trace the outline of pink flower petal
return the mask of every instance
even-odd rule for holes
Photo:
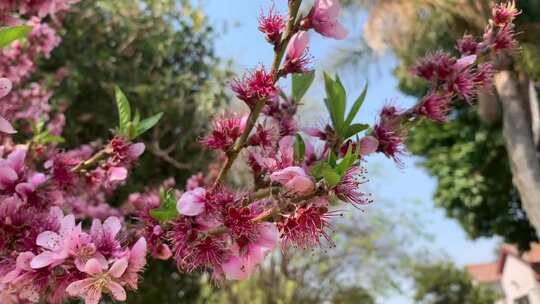
[[[22,172],[24,168],[25,164],[25,160],[27,151],[28,150],[19,148],[14,151],[8,155],[7,160],[7,162],[11,168],[17,172]]]
[[[141,237],[133,246],[130,251],[129,262],[129,267],[130,271],[137,272],[141,270],[146,264],[147,244],[145,238]]]
[[[109,176],[108,180],[110,181],[108,182],[118,181],[122,181],[126,179],[127,177],[127,169],[123,167],[111,167],[108,172]]]
[[[120,301],[125,301],[126,299],[127,298],[125,289],[119,284],[113,281],[109,281],[109,282],[106,286],[106,287],[110,292],[115,300]]]
[[[190,216],[195,216],[200,214],[204,211],[205,205],[203,200],[203,196],[204,196],[206,192],[204,188],[199,187],[192,190],[184,193],[177,202],[177,209],[180,214]]]
[[[309,43],[309,36],[307,32],[305,31],[301,31],[297,33],[293,35],[293,36],[290,40],[287,49],[287,58],[291,60],[300,58],[304,53]]]
[[[42,253],[33,258],[30,264],[31,268],[36,269],[42,268],[47,266],[53,263],[54,261],[53,253],[49,251],[46,251]]]
[[[145,144],[143,143],[136,143],[131,145],[130,144],[128,152],[130,157],[135,159],[142,155],[144,153],[145,149]]]
[[[1,116],[0,117],[0,132],[2,132],[8,134],[14,134],[18,132],[12,127],[11,123]]]
[[[72,283],[67,286],[66,291],[69,295],[74,297],[83,295],[87,293],[87,292],[93,284],[94,280],[91,278],[86,278],[88,279],[79,280]]]
[[[262,223],[257,226],[257,230],[259,234],[256,244],[260,246],[265,247],[271,250],[273,250],[277,244],[279,239],[279,232],[275,224],[271,223]]]
[[[44,231],[38,235],[36,239],[36,243],[37,245],[49,250],[54,250],[58,248],[62,240],[60,236],[56,233],[51,231]]]
[[[154,257],[161,260],[167,260],[172,257],[172,252],[170,248],[165,244],[160,244],[155,252]]]
[[[104,268],[101,262],[100,264],[100,261],[96,259],[92,258],[93,259],[89,259],[86,263],[84,271],[85,272],[89,274],[94,275],[102,273],[105,267]]]
[[[112,217],[107,218],[103,224],[103,231],[111,237],[114,238],[122,228],[120,220],[118,217],[110,216]]]
[[[17,173],[11,168],[9,167],[1,167],[0,170],[0,189],[5,189],[13,185],[13,183],[17,181],[18,177]]]
[[[123,258],[114,262],[109,271],[109,273],[112,277],[119,278],[123,275],[126,270],[128,266],[128,260],[127,258]]]
[[[228,261],[222,264],[222,268],[226,278],[228,279],[235,280],[242,280],[246,279],[249,275],[246,268],[245,261],[242,259],[238,257],[234,256],[232,256]]]
[[[360,154],[365,156],[373,153],[377,151],[379,143],[379,142],[375,137],[371,136],[366,136],[360,140]]]
[[[9,94],[12,88],[12,83],[10,79],[6,78],[0,78],[0,98],[2,98]]]
[[[75,218],[73,214],[69,214],[63,218],[60,224],[60,229],[59,233],[62,238],[66,237],[70,234],[72,233],[75,228]]]

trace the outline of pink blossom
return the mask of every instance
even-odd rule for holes
[[[340,14],[341,8],[340,4],[338,0],[316,0],[314,8],[311,11],[307,18],[308,27],[312,27],[319,33],[324,36],[337,39],[345,39],[348,35],[347,31],[339,21],[338,18]]]
[[[248,244],[246,250],[242,250],[236,246],[232,248],[234,254],[225,262],[221,266],[226,278],[233,280],[243,280],[250,276],[256,268],[256,266],[262,262],[267,254],[275,248],[279,238],[279,233],[275,225],[271,223],[265,223],[257,225],[257,230],[259,234],[257,241],[253,243]]]
[[[417,109],[417,113],[437,122],[442,123],[446,121],[449,110],[450,97],[446,95],[440,95],[440,94],[432,92],[425,96],[420,104]]]
[[[457,49],[463,56],[476,54],[478,50],[478,43],[472,35],[465,35],[462,39],[458,40],[457,47]]]
[[[515,17],[522,13],[516,7],[514,1],[509,1],[506,3],[495,4],[492,9],[492,17],[493,23],[497,26],[504,26],[512,22]]]
[[[34,269],[38,269],[51,265],[57,265],[61,263],[70,256],[70,248],[73,242],[73,239],[78,237],[81,232],[81,225],[75,225],[75,217],[71,214],[63,217],[60,224],[60,228],[58,233],[53,231],[45,231],[37,235],[36,244],[45,250],[32,259],[30,266]]]
[[[381,152],[386,156],[393,159],[397,163],[401,165],[400,155],[404,154],[405,149],[404,144],[404,138],[400,135],[398,131],[390,125],[382,123],[384,124],[378,124],[374,126],[372,135],[378,140],[378,145],[377,152]]]
[[[232,147],[235,142],[242,134],[244,132],[247,120],[247,116],[241,116],[243,117],[220,118],[216,118],[213,123],[213,129],[211,133],[202,139],[200,140],[201,144],[211,149],[220,149],[225,151]]]
[[[272,75],[265,70],[264,66],[262,66],[247,74],[241,79],[235,80],[231,86],[232,90],[235,92],[237,97],[242,100],[251,108],[260,100],[266,101],[276,97],[278,93],[278,90],[274,83],[274,79]]]
[[[7,78],[0,78],[0,99],[4,97],[9,94],[12,88],[12,82]],[[12,134],[16,133],[16,131],[12,126],[6,119],[1,116],[0,117],[0,132],[3,132],[8,134]]]
[[[327,232],[330,227],[329,219],[336,214],[333,212],[329,212],[327,208],[328,200],[323,198],[320,198],[307,207],[298,208],[295,213],[287,217],[282,221],[278,223],[278,228],[281,234],[282,241],[285,246],[290,245],[297,247],[306,249],[320,244],[321,237],[332,243],[331,239]]]
[[[259,24],[258,28],[261,32],[265,34],[266,40],[270,43],[276,45],[281,41],[281,36],[283,31],[285,27],[285,21],[284,17],[276,13],[273,6],[269,10],[267,15],[261,14],[259,18]]]
[[[292,166],[275,172],[270,175],[270,179],[275,182],[279,182],[281,184],[289,191],[299,194],[305,194],[309,193],[313,191],[315,187],[313,180],[309,175],[308,176],[302,167]]]
[[[309,58],[307,56],[307,49],[309,42],[309,34],[305,31],[301,31],[293,35],[289,42],[286,52],[286,56],[283,70],[286,73],[300,73],[306,71],[306,66],[309,62]]]
[[[351,204],[356,207],[360,205],[364,205],[372,202],[372,200],[364,193],[359,190],[359,187],[367,181],[364,176],[366,172],[362,167],[357,166],[353,166],[347,170],[334,190],[338,198],[343,201]]]
[[[124,287],[122,287],[120,279],[128,267],[128,258],[121,258],[123,259],[116,260],[108,270],[100,262],[95,259],[91,259],[86,263],[84,272],[89,275],[87,278],[73,282],[66,288],[66,292],[70,295],[75,297],[79,297],[85,300],[85,304],[98,304],[103,292],[109,293],[116,301],[125,301],[127,296]]]
[[[138,286],[138,280],[140,272],[143,270],[146,264],[147,244],[145,239],[141,237],[137,241],[127,253],[128,265],[125,272],[121,278],[132,290],[137,290]]]
[[[90,234],[95,245],[100,252],[106,255],[116,255],[120,249],[120,245],[117,239],[117,237],[122,228],[121,222],[119,218],[114,216],[109,216],[103,223],[98,219],[94,219],[91,226],[90,230]]]
[[[180,198],[177,202],[177,209],[180,214],[188,216],[195,216],[200,214],[204,211],[206,198],[205,200],[206,190],[203,188],[199,187],[189,191],[185,192]]]

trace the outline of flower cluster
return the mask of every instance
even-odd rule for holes
[[[419,60],[412,72],[427,81],[431,89],[423,99],[414,107],[408,110],[388,115],[388,111],[381,111],[380,121],[374,128],[373,134],[380,142],[378,151],[399,162],[399,157],[403,152],[403,145],[406,135],[406,130],[401,127],[405,121],[411,121],[423,117],[441,123],[445,123],[451,105],[458,100],[464,100],[470,104],[480,92],[487,92],[491,90],[494,71],[494,64],[490,60],[497,58],[498,54],[515,50],[517,46],[513,21],[520,13],[516,8],[514,2],[503,4],[497,4],[493,6],[492,15],[482,37],[478,39],[471,35],[466,35],[457,42],[456,48],[459,53],[458,58],[447,52],[440,51],[429,54]]]
[[[247,278],[264,260],[265,256],[277,247],[309,248],[320,245],[334,246],[331,237],[332,219],[342,213],[334,208],[339,203],[360,208],[372,202],[370,196],[361,190],[367,179],[363,164],[372,153],[381,153],[399,163],[405,152],[406,135],[413,124],[424,117],[443,124],[453,103],[459,99],[472,103],[479,91],[490,89],[495,66],[489,61],[480,62],[481,55],[510,51],[516,47],[513,20],[520,13],[513,4],[497,4],[482,39],[467,35],[457,43],[458,57],[442,51],[429,54],[414,67],[413,72],[429,83],[430,91],[418,104],[406,110],[387,103],[373,126],[355,122],[366,95],[366,89],[351,107],[347,107],[346,93],[340,79],[324,75],[330,121],[321,128],[300,128],[296,116],[303,97],[315,77],[309,66],[309,35],[313,32],[334,39],[346,39],[347,31],[339,20],[341,8],[338,0],[317,0],[306,16],[298,15],[302,0],[288,0],[289,12],[287,16],[279,15],[273,7],[259,18],[259,29],[273,48],[275,57],[270,70],[261,65],[232,83],[232,91],[248,106],[249,114],[242,116],[228,114],[215,118],[211,132],[201,138],[200,143],[217,154],[216,162],[187,180],[184,190],[178,190],[174,181],[168,179],[159,187],[132,194],[122,208],[113,208],[106,200],[125,181],[145,149],[145,144],[135,142],[135,138],[160,119],[159,114],[146,120],[131,119],[129,104],[121,91],[116,91],[120,122],[112,138],[104,144],[93,143],[70,150],[58,150],[55,139],[61,135],[65,119],[62,109],[53,110],[49,103],[51,91],[37,81],[29,82],[38,57],[47,57],[60,41],[54,28],[42,21],[67,9],[77,0],[44,0],[40,1],[2,1],[0,9],[15,15],[0,17],[12,24],[27,23],[33,28],[26,41],[13,43],[0,54],[0,129],[3,144],[0,150],[0,303],[60,303],[69,298],[82,298],[88,304],[97,304],[104,293],[118,301],[126,301],[126,290],[136,290],[139,276],[146,263],[147,248],[153,258],[165,260],[173,259],[181,272],[206,271],[216,280],[241,280]],[[227,184],[227,175],[237,158],[243,158],[252,176],[251,189],[237,190]],[[34,138],[24,145],[16,145],[11,135],[17,131],[33,133]],[[292,93],[288,95],[278,83],[286,77],[292,78]],[[18,120],[29,122],[32,131],[17,126]],[[58,72],[58,81],[67,75],[63,70]],[[128,219],[135,220],[128,226],[123,223]]]

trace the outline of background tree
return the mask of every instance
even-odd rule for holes
[[[499,235],[509,242],[516,243],[522,248],[527,248],[530,242],[538,239],[532,225],[539,231],[540,225],[537,214],[540,210],[539,196],[531,197],[538,187],[536,151],[538,140],[538,106],[534,91],[534,82],[540,80],[540,45],[534,36],[540,25],[540,3],[533,1],[517,1],[517,5],[524,13],[516,19],[521,47],[519,59],[500,58],[498,68],[502,70],[496,78],[496,89],[493,94],[480,96],[477,108],[463,106],[452,110],[449,123],[441,125],[426,121],[412,132],[408,142],[409,149],[415,154],[423,157],[421,164],[439,181],[434,200],[438,205],[446,209],[448,215],[457,219],[470,237]],[[417,59],[431,50],[439,48],[456,53],[454,42],[464,33],[480,34],[490,13],[491,0],[454,0],[450,1],[428,0],[411,1],[393,0],[375,0],[371,1],[351,0],[345,4],[360,5],[368,9],[369,15],[364,34],[365,41],[375,52],[382,52],[388,47],[400,61],[394,72],[400,83],[400,88],[404,93],[419,97],[428,90],[424,82],[408,73]],[[510,97],[506,86],[520,91]],[[517,151],[518,146],[524,148]]]
[[[205,23],[202,12],[190,6],[189,1],[169,0],[164,1],[140,0],[99,1],[82,1],[64,21],[63,43],[53,54],[51,59],[43,62],[42,70],[50,72],[64,66],[68,74],[55,93],[55,100],[67,100],[69,107],[66,113],[67,121],[64,136],[71,146],[99,139],[111,128],[110,122],[117,120],[113,94],[113,85],[119,85],[143,116],[163,111],[164,116],[157,127],[143,137],[149,152],[143,156],[128,186],[123,188],[126,193],[133,189],[159,183],[166,178],[175,177],[180,184],[193,173],[206,167],[208,154],[195,142],[207,126],[204,122],[220,110],[225,100],[223,91],[225,78],[229,76],[227,69],[219,69],[220,63],[213,51],[213,29]]]
[[[124,201],[125,194],[159,183],[172,176],[182,185],[187,177],[208,165],[210,158],[196,142],[199,135],[203,133],[211,116],[220,110],[224,100],[224,79],[229,76],[228,70],[219,68],[220,64],[213,51],[213,30],[205,21],[200,11],[189,5],[188,1],[166,0],[117,0],[81,1],[63,21],[62,43],[54,52],[51,58],[42,62],[38,70],[45,74],[54,73],[64,67],[67,74],[63,82],[54,90],[56,106],[68,105],[66,126],[63,135],[71,148],[96,140],[106,141],[111,122],[117,121],[117,111],[114,102],[114,85],[121,87],[135,107],[140,111],[143,117],[159,112],[165,113],[159,124],[143,138],[148,152],[144,154],[126,185],[119,190],[111,204],[119,204]],[[198,276],[179,275],[173,264],[152,260],[136,295],[130,295],[129,303],[191,303],[198,296],[199,284]]]
[[[498,299],[497,294],[482,285],[474,285],[466,271],[456,268],[453,264],[441,262],[439,263],[423,264],[416,265],[412,274],[416,290],[414,295],[415,303],[428,304],[460,304],[464,303],[471,304],[492,304]]]

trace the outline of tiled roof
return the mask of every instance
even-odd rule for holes
[[[475,281],[479,283],[491,283],[498,282],[501,277],[499,270],[499,266],[498,262],[491,262],[493,263],[476,264],[468,265],[466,266],[467,270],[473,279]]]
[[[473,280],[479,283],[493,283],[499,281],[501,277],[501,272],[504,266],[504,263],[508,254],[510,254],[530,264],[536,263],[540,263],[540,243],[531,243],[531,249],[528,251],[520,255],[518,248],[514,245],[508,244],[503,244],[500,249],[500,254],[498,260],[494,262],[488,263],[467,265],[466,268]]]

